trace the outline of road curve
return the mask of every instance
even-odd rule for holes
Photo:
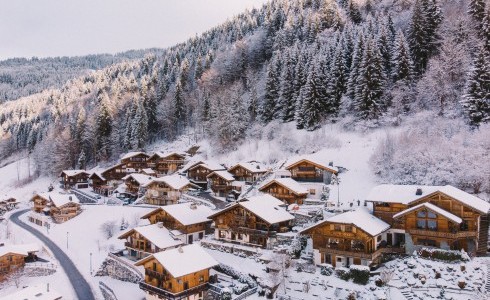
[[[38,238],[40,240],[49,248],[64,270],[70,281],[72,285],[78,300],[95,300],[94,295],[88,282],[84,278],[78,270],[70,258],[53,242],[39,231],[33,227],[19,220],[19,216],[29,211],[29,209],[25,209],[14,213],[10,216],[10,220],[15,224],[28,231]]]

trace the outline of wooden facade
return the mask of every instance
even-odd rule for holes
[[[209,188],[212,190],[215,195],[221,197],[225,197],[231,193],[234,189],[233,184],[234,178],[227,178],[221,175],[220,176],[220,172],[213,172],[208,175],[207,174],[208,184]]]
[[[94,191],[95,192],[104,195],[108,196],[121,182],[123,178],[127,175],[126,168],[125,164],[117,164],[101,172],[95,172],[89,177],[90,183]]]
[[[31,200],[33,203],[32,211],[37,214],[44,216],[50,216],[55,223],[62,223],[67,221],[75,217],[81,213],[81,207],[78,201],[67,201],[61,204],[56,205],[56,201],[53,201],[49,194],[36,194]],[[30,221],[39,225],[43,225],[43,222],[36,219],[34,214],[29,217]],[[76,195],[65,195],[63,196],[72,199],[71,197],[76,198]]]
[[[75,188],[88,188],[88,180],[90,176],[90,174],[89,173],[82,170],[68,170],[66,171],[62,171],[60,175],[61,179],[60,183],[64,189]]]
[[[146,300],[155,300],[159,299],[172,300],[182,299],[195,300],[201,300],[205,299],[204,294],[209,287],[210,269],[218,263],[203,250],[194,248],[199,246],[193,245],[189,245],[165,251],[150,256],[137,262],[136,266],[143,266],[145,270],[145,280],[140,282],[140,288],[146,292]],[[176,270],[176,265],[168,260],[179,260],[181,264],[188,264],[190,263],[199,265],[201,267],[189,268],[185,271]],[[195,262],[200,260],[204,262]],[[187,254],[186,252],[192,252]]]
[[[389,202],[373,201],[373,214],[379,218],[390,224],[392,228],[405,233],[407,246],[407,253],[412,252],[419,247],[426,246],[439,247],[437,248],[457,250],[463,249],[471,254],[485,255],[487,250],[488,234],[488,213],[481,212],[465,203],[440,191],[436,191],[413,201],[404,203]],[[422,205],[427,202],[437,207],[432,210]],[[460,223],[453,220],[458,218],[462,219]],[[445,215],[449,215],[456,216],[451,219]],[[392,240],[391,236],[388,236],[388,243]],[[418,209],[411,210],[420,206]]]
[[[305,199],[307,198],[308,192],[304,191],[304,192],[297,191],[286,185],[281,183],[279,180],[273,180],[266,184],[259,189],[260,191],[271,195],[283,201],[287,204],[297,204],[302,205]]]
[[[144,187],[146,187],[146,191],[145,195],[147,204],[163,206],[167,205],[176,204],[180,198],[181,195],[194,186],[190,183],[187,185],[178,189],[173,187],[164,181],[154,180]]]
[[[234,176],[237,181],[243,181],[248,183],[251,184],[259,179],[267,173],[267,170],[266,170],[262,168],[257,164],[258,169],[254,169],[252,163],[251,165],[250,163],[245,166],[252,165],[247,168],[244,166],[240,164],[238,164],[230,168],[228,171],[230,173]]]
[[[306,159],[302,159],[286,167],[286,171],[287,170],[291,172],[291,178],[297,181],[304,182],[322,182],[328,184],[330,183],[332,174],[337,174],[338,171],[335,168],[326,166]]]
[[[138,173],[139,171],[148,167],[148,163],[147,161],[149,157],[150,156],[145,153],[141,152],[133,152],[135,153],[130,153],[126,154],[126,156],[121,159],[121,164],[124,164],[128,173]]]
[[[6,279],[6,277],[12,273],[23,268],[25,264],[25,260],[26,256],[22,254],[18,253],[12,253],[10,252],[0,256],[0,282],[1,282]]]
[[[219,170],[225,170],[224,166],[220,169],[215,168],[217,167],[211,167],[205,164],[199,164],[197,165],[192,167],[188,169],[187,173],[187,177],[194,183],[198,185],[203,188],[207,188],[207,176],[213,172]]]
[[[317,263],[325,263],[333,265],[335,267],[347,267],[352,264],[369,266],[380,261],[382,254],[387,250],[392,251],[395,249],[383,249],[377,247],[377,236],[373,236],[357,226],[353,224],[347,224],[325,221],[302,232],[302,233],[310,236],[313,241],[313,248],[318,251],[319,255]]]
[[[149,157],[148,162],[148,167],[153,169],[159,174],[166,175],[170,175],[174,173],[182,167],[186,163],[185,156],[181,154],[175,153],[164,154],[160,153],[156,153]]]
[[[278,233],[288,232],[291,227],[291,220],[288,220],[272,224],[264,220],[254,213],[238,203],[237,203],[209,217],[215,222],[215,239],[257,247],[266,248],[271,248],[274,243]],[[275,209],[271,207],[270,209]]]

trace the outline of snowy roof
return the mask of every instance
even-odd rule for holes
[[[207,169],[211,171],[226,170],[226,168],[220,164],[219,164],[215,162],[207,161],[209,162],[200,163],[189,167],[188,169],[191,170],[200,166]]]
[[[0,298],[0,299],[5,300],[55,300],[62,299],[62,295],[58,292],[50,287],[48,289],[48,286],[43,284],[44,285],[35,285],[24,288],[13,293]]]
[[[141,155],[149,156],[146,153],[142,152],[128,152],[130,153],[126,153],[125,155],[121,157],[121,160],[123,160],[136,156],[143,154]]]
[[[183,244],[182,241],[173,237],[168,229],[163,226],[162,223],[158,223],[150,225],[136,227],[130,230],[119,236],[119,239],[123,239],[137,231],[140,234],[153,244],[160,249],[165,249]]]
[[[36,252],[40,251],[40,247],[38,245],[34,243],[29,243],[31,244],[26,244],[8,245],[0,246],[0,257],[6,254],[11,253],[19,254],[24,256],[28,256],[30,254],[28,253]]]
[[[239,204],[259,217],[263,220],[270,224],[273,224],[291,220],[293,220],[294,216],[287,212],[285,208],[279,206],[273,201],[261,201],[266,198],[261,198],[259,199],[239,202]]]
[[[380,202],[409,204],[415,201],[437,192],[440,192],[482,213],[486,214],[490,212],[490,203],[487,202],[475,196],[449,185],[443,186],[431,186],[409,185],[397,185],[383,184],[375,187],[371,190],[366,199],[367,201]],[[416,195],[417,189],[421,189],[421,195]]]
[[[269,194],[260,194],[262,195],[251,196],[253,197],[248,197],[244,200],[253,201],[259,201],[266,202],[272,205],[279,206],[285,205],[284,204],[284,202],[280,200]]]
[[[141,173],[150,174],[156,174],[156,171],[150,168],[143,168],[145,169],[141,169]]]
[[[188,185],[192,184],[188,179],[187,177],[177,174],[172,174],[174,175],[170,175],[158,178],[155,178],[150,181],[144,185],[142,186],[146,187],[155,182],[161,182],[166,183],[166,184],[174,189],[179,190],[183,188]]]
[[[81,174],[91,175],[86,171],[84,170],[64,170],[60,173],[63,174],[64,174],[69,177],[75,176]]]
[[[182,173],[184,173],[188,171],[189,169],[194,167],[200,164],[206,163],[205,161],[199,160],[193,160],[188,162],[182,167],[183,168],[179,171]]]
[[[306,161],[311,163],[322,169],[325,169],[333,171],[336,173],[338,172],[338,168],[328,165],[331,163],[318,155],[313,154],[311,155],[305,155],[296,157],[292,159],[291,159],[289,164],[285,166],[285,169],[289,169],[301,162]]]
[[[114,165],[104,169],[102,168],[95,168],[89,171],[93,172],[92,173],[90,177],[91,178],[95,175],[99,177],[100,179],[105,180],[107,180],[106,179],[103,174],[115,168],[119,167],[123,165],[124,164],[120,163],[115,165]]]
[[[185,157],[185,155],[181,153],[175,152],[168,152],[164,153],[160,152],[156,152],[150,157],[158,156],[156,157],[162,158],[166,158],[171,156],[176,155],[183,157]]]
[[[225,170],[221,171],[215,171],[206,176],[208,177],[212,177],[213,174],[217,175],[222,178],[226,180],[227,181],[235,181],[235,179],[232,174]]]
[[[180,203],[182,204],[177,204],[161,207],[162,210],[165,211],[183,225],[185,226],[195,224],[212,221],[207,218],[214,212],[210,208],[204,205],[199,205],[191,203]]]
[[[393,218],[397,218],[402,216],[406,214],[417,210],[420,208],[424,207],[436,213],[437,214],[439,214],[456,223],[459,224],[463,221],[462,220],[461,218],[437,206],[430,203],[424,203],[420,204],[402,211],[394,215]]]
[[[306,232],[310,229],[326,223],[333,223],[346,224],[353,225],[361,229],[372,236],[375,236],[389,229],[390,225],[379,219],[371,214],[370,212],[363,208],[359,208],[358,210],[352,211],[347,212],[336,215],[318,223],[311,226],[303,230],[302,232]]]
[[[191,245],[182,246],[178,248],[166,250],[152,255],[137,262],[136,265],[141,265],[154,258],[175,278],[194,273],[203,270],[211,268],[219,264],[216,260],[197,244],[189,244]]]
[[[229,169],[230,171],[240,166],[252,173],[263,173],[267,172],[267,169],[261,164],[257,162],[240,162]]]
[[[79,203],[79,201],[76,195],[72,194],[63,194],[52,192],[54,193],[39,193],[38,195],[43,198],[51,200],[51,201],[55,206],[56,207],[61,207],[69,203]]]
[[[144,174],[137,173],[133,173],[121,178],[124,180],[126,180],[130,178],[133,178],[136,182],[142,186],[147,184],[153,180],[154,179],[156,179],[156,177],[154,177]]]
[[[276,183],[287,188],[292,191],[296,194],[308,194],[308,190],[298,182],[291,178],[275,178],[270,181],[266,183],[258,189],[260,190],[264,189],[266,187],[275,182]]]

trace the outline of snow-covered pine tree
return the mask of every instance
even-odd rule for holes
[[[327,100],[327,96],[324,89],[324,83],[320,81],[320,77],[317,70],[316,66],[312,65],[308,73],[308,78],[305,86],[301,89],[302,109],[302,115],[303,117],[302,124],[306,130],[314,130],[318,128],[323,120],[324,116],[325,108]]]
[[[399,30],[396,35],[394,47],[392,55],[392,74],[391,72],[393,82],[396,82],[402,80],[406,81],[408,83],[413,80],[413,64],[408,43],[402,31]]]
[[[486,5],[486,0],[470,0],[468,6],[468,13],[471,17],[475,25],[475,27],[479,32],[482,28],[483,24],[485,15]]]
[[[255,84],[254,82],[250,85],[249,94],[249,103],[248,108],[249,122],[251,123],[255,122],[256,119],[258,114],[259,109],[258,98]]]
[[[328,74],[329,74],[327,86],[328,104],[326,108],[328,114],[335,116],[337,116],[340,109],[340,105],[342,96],[346,91],[347,78],[346,75],[346,63],[344,60],[344,54],[343,43],[338,43],[333,57],[330,62],[331,63]]]
[[[468,74],[467,85],[466,83],[465,94],[461,102],[464,110],[471,124],[477,126],[481,123],[485,123],[490,121],[490,65],[488,57],[486,55],[486,51],[482,46],[473,61],[471,70]]]
[[[378,32],[377,41],[377,47],[379,50],[383,63],[383,67],[387,75],[391,73],[392,51],[393,51],[392,46],[392,42],[390,39],[388,31],[386,27],[382,26],[379,33]]]
[[[281,110],[281,117],[284,122],[289,122],[294,120],[295,104],[294,76],[294,71],[295,65],[289,53],[290,52],[286,52],[283,61],[284,61],[281,74],[280,81],[280,94],[279,103]]]
[[[82,150],[78,158],[77,164],[77,168],[85,170],[86,168],[86,157],[85,152],[86,151]]]
[[[487,51],[487,55],[489,55],[490,57],[490,7],[488,7],[485,12],[485,13],[482,26],[482,36],[485,49]]]
[[[349,0],[347,9],[349,17],[354,24],[359,24],[362,20],[362,16],[360,11],[359,6],[357,2],[353,0]]]
[[[355,47],[350,70],[349,78],[347,84],[347,95],[350,99],[354,99],[356,91],[357,81],[359,73],[359,69],[362,61],[364,50],[365,39],[363,33],[359,31],[357,38],[356,46]]]
[[[173,105],[173,116],[175,120],[174,126],[175,125],[178,133],[180,133],[182,129],[182,128],[186,123],[186,111],[185,102],[183,98],[183,93],[182,86],[180,81],[179,80],[176,84],[172,103]]]
[[[131,148],[137,150],[144,150],[148,139],[148,119],[146,111],[141,101],[136,101],[136,112],[134,118],[132,119]]]
[[[97,143],[97,148],[101,158],[105,159],[109,158],[111,154],[110,139],[113,127],[113,121],[111,113],[109,106],[109,98],[107,93],[103,92],[100,97],[99,107],[98,114],[96,118],[96,124],[95,135]]]
[[[374,119],[379,117],[382,113],[384,109],[383,99],[384,87],[386,83],[386,78],[381,56],[375,42],[372,40],[368,40],[366,44],[361,63],[359,67],[357,79],[357,85],[355,89],[355,95],[353,104],[357,116],[362,119]]]
[[[273,56],[267,68],[267,74],[265,90],[264,101],[261,111],[262,116],[262,121],[267,123],[277,118],[278,117],[279,107],[278,103],[280,90],[280,72],[281,70],[280,55],[277,51]]]

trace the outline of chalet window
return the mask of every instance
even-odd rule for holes
[[[309,195],[315,195],[316,194],[316,190],[314,189],[310,189],[309,193],[311,194]]]
[[[199,239],[203,239],[204,232],[203,234],[203,232],[199,232]]]
[[[241,233],[238,233],[238,238],[236,239],[241,240],[243,239],[243,237]]]
[[[352,232],[352,226],[345,226],[345,232]]]
[[[437,246],[437,244],[435,240],[425,239],[418,239],[418,244],[421,245],[435,247]]]
[[[341,226],[339,225],[334,225],[334,230],[337,231],[341,231]]]
[[[460,225],[460,230],[465,231],[467,231],[469,229],[468,222],[467,220],[463,220],[463,221]]]
[[[225,238],[226,236],[226,235],[225,231],[219,231],[219,237],[221,238]]]
[[[157,264],[155,263],[154,262],[152,268],[153,266],[153,271],[156,271],[157,269]]]
[[[377,237],[377,242],[381,242],[382,238],[382,236],[380,235],[378,236]]]
[[[425,210],[421,210],[417,212],[417,217],[421,218],[425,218],[426,216],[426,212]]]
[[[199,282],[201,283],[204,282],[204,276],[201,275],[199,278]]]
[[[420,229],[425,229],[435,231],[437,230],[437,215],[431,211],[423,210],[421,210],[417,212],[417,218],[418,216],[417,223],[417,228]]]

